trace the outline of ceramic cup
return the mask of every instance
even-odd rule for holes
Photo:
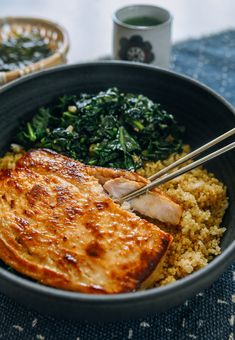
[[[168,68],[170,62],[171,40],[171,30],[172,18],[169,12],[162,8],[150,5],[130,5],[122,8],[116,11],[113,16],[113,58],[117,60],[123,60],[153,64],[161,67]]]

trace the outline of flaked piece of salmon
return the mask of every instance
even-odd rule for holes
[[[87,169],[84,165],[69,158],[47,150],[37,150],[25,154],[18,162],[14,170],[0,170],[0,258],[9,265],[19,272],[39,281],[44,284],[63,289],[95,294],[112,294],[128,292],[151,286],[157,279],[159,267],[173,239],[171,235],[161,230],[155,225],[122,208],[111,199],[104,191],[103,187],[94,176],[89,175]]]
[[[174,202],[159,190],[155,189],[129,201],[130,207],[134,210],[144,215],[152,218],[157,219],[162,222],[167,223],[174,225],[178,225],[182,214],[182,210],[181,206]],[[116,198],[120,198],[125,195],[129,193],[142,187],[143,183],[133,181],[123,178],[119,178],[107,181],[104,185],[104,189],[108,192],[111,197]]]
[[[129,201],[130,208],[144,215],[160,221],[174,225],[178,225],[182,215],[182,209],[180,205],[175,202],[159,189],[156,188],[140,196]],[[123,196],[146,185],[149,181],[136,173],[134,173],[129,171],[114,169],[95,167],[86,167],[88,173],[97,178],[109,195],[115,199],[121,198]]]

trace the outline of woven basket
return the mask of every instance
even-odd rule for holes
[[[50,21],[42,19],[25,17],[8,17],[4,18],[0,18],[0,42],[8,36],[15,34],[27,33],[31,33],[36,34],[48,41],[48,44],[53,53],[52,55],[28,66],[17,70],[4,72],[0,72],[0,85],[3,85],[11,81],[24,75],[66,62],[66,56],[69,49],[69,44],[68,35],[65,29],[59,25]]]

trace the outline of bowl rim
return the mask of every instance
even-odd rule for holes
[[[197,87],[205,91],[214,97],[221,102],[235,115],[235,107],[230,103],[221,95],[207,85],[189,76],[172,70],[157,66],[153,65],[146,64],[138,62],[127,61],[115,60],[98,60],[96,61],[80,62],[68,64],[61,65],[57,65],[53,66],[48,69],[43,69],[36,71],[33,73],[27,74],[8,83],[0,87],[0,93],[4,92],[13,87],[30,80],[35,77],[39,78],[44,76],[45,74],[48,75],[62,71],[65,69],[74,69],[86,67],[90,67],[105,65],[109,65],[117,66],[121,65],[125,67],[137,68],[138,70],[139,68],[161,72],[159,73],[170,75],[176,78],[178,78],[184,81],[185,80]]]
[[[231,244],[219,255],[204,267],[172,283],[159,287],[151,288],[147,290],[116,294],[105,295],[81,293],[59,289],[44,285],[22,276],[10,272],[5,269],[0,267],[0,276],[19,287],[25,288],[29,291],[47,296],[69,301],[84,303],[100,303],[110,304],[114,303],[141,302],[148,297],[161,297],[164,295],[171,295],[179,292],[190,286],[197,285],[198,280],[202,281],[217,269],[222,266],[224,268],[229,266],[235,259],[235,240],[233,240]],[[235,110],[233,106],[219,94],[207,86],[189,77],[173,71],[153,66],[138,63],[118,61],[98,61],[96,62],[85,62],[59,66],[37,72],[15,80],[3,86],[0,90],[0,95],[5,92],[10,91],[12,87],[16,87],[33,79],[42,77],[59,72],[63,72],[69,69],[107,65],[122,66],[124,67],[139,68],[155,71],[186,81],[203,90],[214,97],[228,108],[235,117]],[[223,270],[219,270],[217,275],[222,274]]]

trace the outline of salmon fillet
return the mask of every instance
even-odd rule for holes
[[[110,198],[104,191],[102,186],[94,176],[90,175],[84,165],[71,159],[48,150],[35,150],[24,155],[18,162],[14,170],[0,170],[0,258],[16,270],[44,284],[63,289],[87,293],[108,294],[113,294],[133,291],[152,285],[159,267],[172,241],[172,236],[162,231],[155,225],[123,209]]]
[[[180,221],[183,211],[181,206],[175,202],[159,189],[156,188],[140,196],[129,201],[129,207],[134,210],[144,215],[172,225],[178,225]],[[86,166],[87,173],[98,179],[110,196],[116,199],[120,198],[125,195],[146,185],[149,181],[136,173],[124,170],[98,167],[92,167]]]

